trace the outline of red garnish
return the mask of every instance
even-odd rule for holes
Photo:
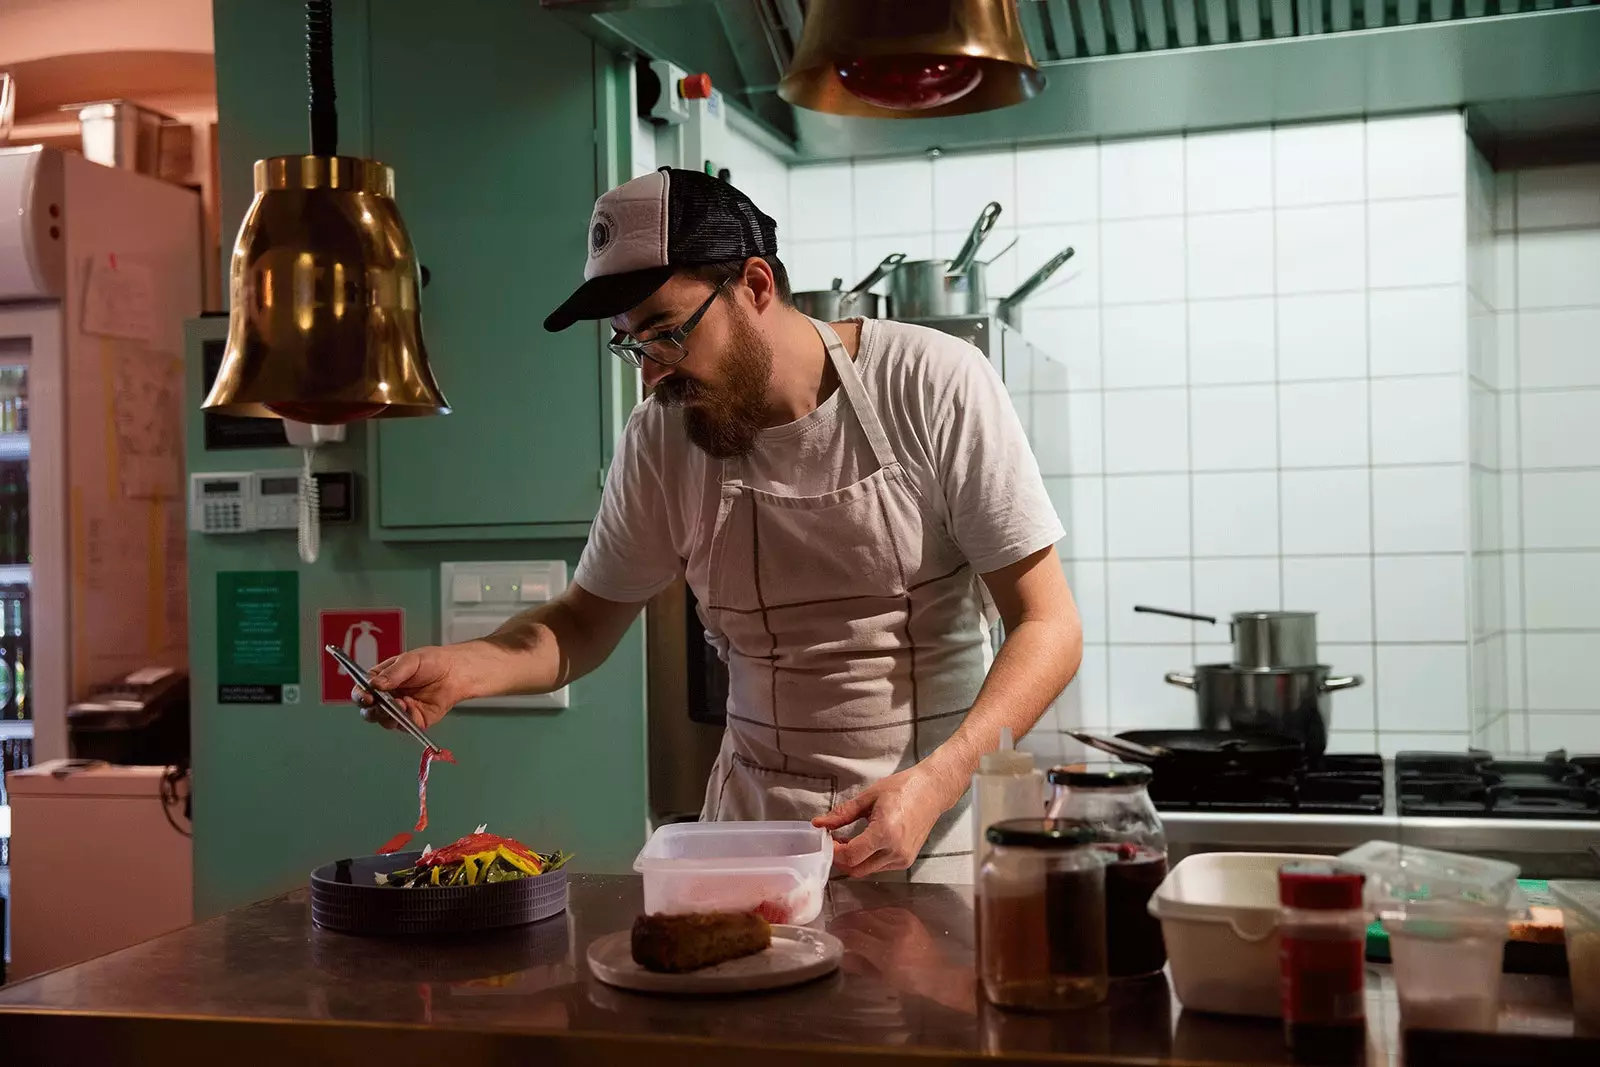
[[[416,865],[419,869],[456,863],[468,856],[502,847],[523,858],[543,865],[537,854],[519,842],[490,833],[472,833],[440,849],[425,852]]]
[[[457,762],[450,749],[425,749],[421,759],[418,776],[419,817],[414,829],[417,833],[426,829],[428,825],[427,796],[427,786],[431,764],[435,760],[451,763]]]
[[[765,900],[754,909],[754,913],[767,920],[770,924],[781,925],[789,923],[792,917],[791,911],[786,904],[779,900]]]
[[[375,855],[385,855],[398,851],[411,841],[413,836],[411,832],[402,831],[396,835],[376,850]]]

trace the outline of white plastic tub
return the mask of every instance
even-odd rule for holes
[[[1278,870],[1288,862],[1326,860],[1326,856],[1266,853],[1208,853],[1189,856],[1173,868],[1151,899],[1150,912],[1161,921],[1175,993],[1186,1010],[1269,1017],[1281,1017],[1279,937]]]
[[[719,911],[758,911],[773,923],[806,924],[818,918],[833,857],[833,842],[826,831],[804,822],[671,823],[656,830],[634,862],[634,870],[643,876],[645,911],[652,914],[677,914]]]

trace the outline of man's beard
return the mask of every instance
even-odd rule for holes
[[[713,457],[720,459],[742,457],[752,452],[767,419],[766,391],[770,380],[773,359],[771,349],[745,318],[735,312],[732,318],[730,348],[720,367],[722,382],[714,388],[689,378],[669,377],[661,382],[651,395],[655,401],[669,407],[682,406],[685,430],[691,442]]]

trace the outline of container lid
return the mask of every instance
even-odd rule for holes
[[[1474,912],[1487,921],[1502,922],[1508,916],[1526,913],[1526,901],[1516,883],[1520,869],[1514,864],[1473,856],[1406,846],[1390,841],[1371,841],[1336,858],[1367,873],[1367,902],[1380,919],[1395,921],[1441,917],[1457,923],[1468,920]]]
[[[1051,784],[1085,789],[1108,788],[1123,788],[1147,785],[1152,777],[1152,771],[1148,766],[1110,761],[1096,761],[1057,766],[1048,769],[1047,777]]]
[[[1331,862],[1301,861],[1284,865],[1279,871],[1280,903],[1286,907],[1308,910],[1356,910],[1362,906],[1365,876],[1359,869]]]
[[[1031,818],[1006,820],[991,825],[986,832],[988,843],[1002,847],[1014,847],[1053,850],[1068,850],[1093,845],[1100,837],[1092,828],[1081,823],[1065,820]]]

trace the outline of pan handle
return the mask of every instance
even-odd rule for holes
[[[1218,621],[1217,617],[1174,610],[1141,605],[1135,605],[1132,610],[1137,613],[1144,613],[1160,615],[1189,620],[1203,622],[1215,625]]]
[[[1360,686],[1363,682],[1362,676],[1358,675],[1331,677],[1323,681],[1321,688],[1321,692],[1333,692]]]
[[[1080,731],[1065,731],[1073,738],[1081,743],[1124,759],[1129,759],[1143,763],[1154,763],[1163,758],[1164,752],[1118,738],[1109,738]]]
[[[1164,680],[1169,684],[1193,691],[1197,688],[1195,675],[1184,674],[1180,672],[1169,672],[1164,675]]]
[[[852,287],[848,292],[852,294],[864,293],[895,270],[906,258],[906,253],[894,253],[887,256],[863,279]]]
[[[1021,303],[1041,286],[1069,260],[1075,255],[1075,249],[1069,246],[1042,266],[999,302],[999,308],[1002,314],[1008,309]]]
[[[981,211],[962,247],[948,265],[946,274],[964,274],[975,260],[983,242],[993,228],[1002,210],[1000,203],[992,200]]]

